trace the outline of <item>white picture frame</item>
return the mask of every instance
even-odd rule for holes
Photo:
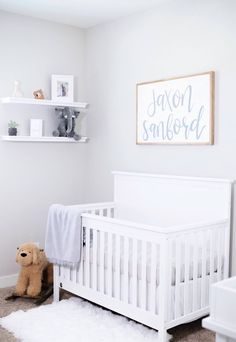
[[[214,144],[214,71],[204,73],[151,82],[137,83],[136,88],[136,144]]]
[[[51,99],[54,101],[65,103],[70,103],[74,101],[74,76],[72,75],[52,75],[51,78]]]
[[[30,136],[33,137],[42,137],[43,135],[43,120],[41,119],[30,119]]]

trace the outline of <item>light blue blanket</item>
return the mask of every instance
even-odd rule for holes
[[[53,204],[49,209],[45,242],[45,252],[48,259],[51,262],[58,265],[62,265],[71,267],[75,267],[79,266],[82,247],[82,239],[81,216],[82,210],[77,206],[65,206],[57,204]]]

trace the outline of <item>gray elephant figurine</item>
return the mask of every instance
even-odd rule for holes
[[[54,109],[57,113],[60,120],[57,130],[53,131],[53,136],[60,137],[71,137],[75,139],[75,140],[79,140],[81,138],[80,135],[75,132],[75,127],[76,119],[78,116],[80,112],[76,111],[70,107],[61,107],[57,108]]]

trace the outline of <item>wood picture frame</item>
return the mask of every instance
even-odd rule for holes
[[[215,75],[214,71],[201,73],[156,81],[137,83],[136,87],[136,144],[203,144],[205,145],[214,143],[214,89]]]

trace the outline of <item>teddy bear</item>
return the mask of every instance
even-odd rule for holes
[[[17,283],[15,289],[15,295],[22,296],[26,294],[31,297],[36,297],[41,292],[43,277],[43,275],[46,275],[46,282],[51,285],[53,281],[53,269],[52,264],[49,263],[43,250],[38,248],[35,244],[31,243],[26,243],[17,248],[16,261],[21,267]]]
[[[45,99],[42,89],[41,89],[34,91],[33,94],[35,99]]]

